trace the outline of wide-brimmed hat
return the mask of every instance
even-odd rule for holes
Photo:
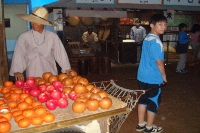
[[[49,21],[48,20],[48,12],[46,8],[42,7],[38,7],[34,8],[34,9],[31,14],[17,14],[17,16],[27,21],[33,22],[45,25],[51,26],[55,26],[57,25]]]

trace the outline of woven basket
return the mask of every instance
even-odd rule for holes
[[[106,27],[104,31],[103,38],[103,40],[107,40],[110,34],[110,28]]]
[[[79,17],[78,16],[74,16],[72,17],[68,17],[67,20],[70,26],[74,26],[73,27],[78,25],[80,21]]]
[[[80,19],[82,20],[81,21],[83,25],[88,26],[92,25],[94,22],[94,18],[90,17],[84,17]]]
[[[104,32],[104,28],[105,27],[101,26],[100,25],[98,34],[98,38],[100,41],[103,37]]]

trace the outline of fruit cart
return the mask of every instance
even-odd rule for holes
[[[10,133],[39,133],[43,132],[48,133],[64,133],[62,132],[69,133],[104,133],[114,133],[118,132],[122,125],[124,121],[125,121],[129,114],[136,105],[140,96],[146,92],[147,91],[156,88],[152,88],[144,91],[145,90],[132,90],[124,88],[119,86],[112,80],[108,81],[96,82],[92,82],[95,86],[101,88],[101,89],[106,91],[109,95],[108,97],[112,100],[112,105],[111,107],[107,109],[103,109],[99,108],[95,111],[92,111],[86,110],[82,113],[75,113],[72,109],[72,105],[74,101],[69,99],[69,106],[66,108],[56,108],[55,110],[51,110],[51,111],[55,116],[55,120],[51,123],[44,123],[38,126],[36,126],[32,125],[26,128],[20,128],[14,120],[15,119],[11,119],[10,122],[12,126]]]

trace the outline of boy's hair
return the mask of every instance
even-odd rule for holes
[[[87,31],[93,31],[93,28],[92,27],[88,27]]]
[[[165,21],[163,22],[167,22],[167,18],[162,14],[155,14],[151,16],[149,20],[149,24],[153,24],[154,25],[158,22]]]
[[[180,31],[185,27],[186,27],[188,26],[184,23],[181,23],[177,26],[179,27],[179,31]]]

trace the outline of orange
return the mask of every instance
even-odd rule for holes
[[[54,121],[55,119],[55,118],[54,114],[50,113],[48,113],[43,116],[43,121],[47,123],[50,123]]]
[[[44,122],[43,121],[42,117],[36,116],[31,119],[31,123],[34,125],[40,125]]]
[[[19,111],[18,107],[15,107],[11,109],[11,113],[16,112],[14,111]]]
[[[20,93],[20,99],[24,99],[30,95],[26,93],[22,93],[21,95]]]
[[[24,101],[28,103],[30,105],[32,105],[33,101],[33,98],[29,96],[25,98]]]
[[[5,99],[9,99],[11,93],[7,92],[9,93],[5,93],[4,96]]]
[[[38,85],[45,84],[46,81],[42,79],[40,81],[39,79],[37,83]]]
[[[16,100],[20,99],[20,94],[16,93],[11,93],[10,95],[10,99],[14,101],[18,101]]]
[[[16,89],[15,88],[14,93],[18,93],[19,94],[23,93],[22,89],[18,88],[20,89]]]
[[[13,117],[15,117],[22,114],[22,112],[23,111],[19,110],[17,111],[16,111],[12,113],[13,115]]]
[[[7,103],[10,108],[18,107],[17,106],[17,102],[15,101],[10,101]]]
[[[17,107],[21,110],[23,110],[28,109],[29,105],[28,103],[24,101],[25,102],[20,102]]]
[[[29,119],[25,118],[23,118],[18,121],[18,126],[22,128],[26,128],[30,126],[31,123]]]
[[[33,117],[35,113],[33,109],[27,109],[23,111],[22,114],[25,118],[29,118]]]
[[[0,116],[0,122],[7,121],[9,120],[5,117],[3,116],[2,116]]]
[[[25,117],[22,115],[16,115],[18,116],[14,117],[16,123],[19,123],[17,122]]]
[[[13,115],[12,114],[9,110],[7,110],[5,111],[0,113],[0,117],[1,116],[5,117],[9,122],[11,120]]]
[[[11,87],[15,84],[11,81],[6,80],[6,81],[3,82],[3,86],[6,87]]]
[[[45,114],[46,112],[46,108],[44,107],[38,107],[36,108],[35,109],[35,113],[37,116],[41,116]]]
[[[39,101],[34,101],[32,104],[33,107],[35,107],[43,104]]]
[[[2,121],[4,122],[0,122],[0,129],[1,133],[9,132],[11,128],[11,124],[7,121]]]

